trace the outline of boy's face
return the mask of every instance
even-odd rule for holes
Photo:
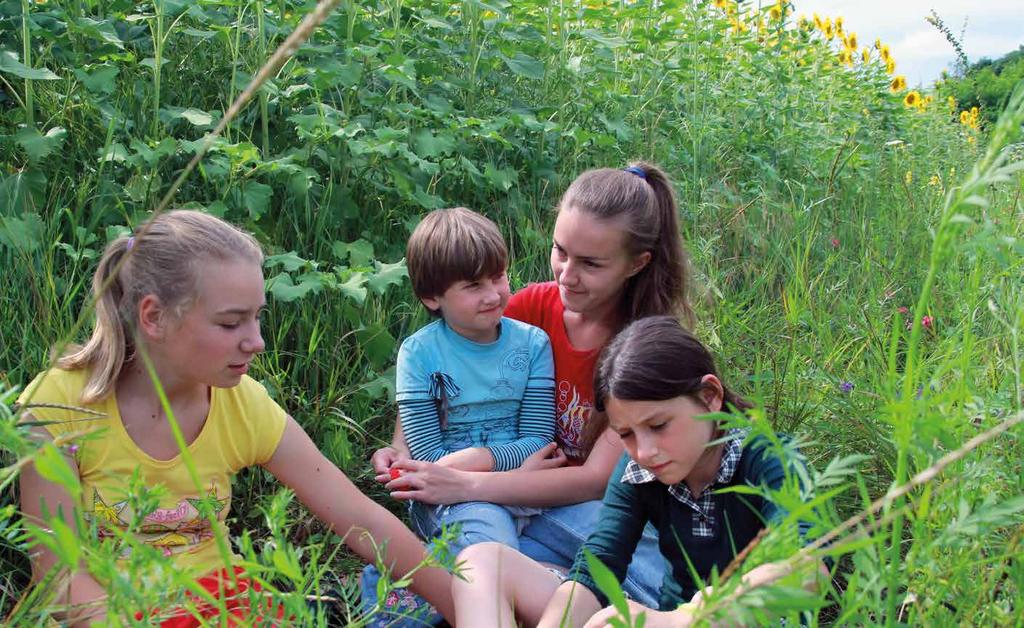
[[[500,274],[489,277],[481,277],[474,280],[460,281],[453,284],[440,296],[420,299],[431,310],[439,310],[449,327],[467,339],[481,343],[493,342],[497,337],[497,326],[510,297],[508,278],[504,269]]]

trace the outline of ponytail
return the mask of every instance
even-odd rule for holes
[[[88,369],[89,374],[81,395],[80,403],[89,404],[104,399],[111,393],[129,350],[130,336],[126,329],[126,323],[121,314],[124,291],[119,272],[111,276],[118,267],[129,248],[130,237],[121,237],[110,243],[102,256],[92,282],[92,292],[95,299],[95,324],[90,338],[84,346],[72,346],[56,363],[57,367],[67,370]]]

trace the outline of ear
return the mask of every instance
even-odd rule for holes
[[[440,308],[440,304],[439,300],[435,297],[421,297],[420,300],[429,310],[433,312],[437,312]]]
[[[708,374],[703,376],[701,381],[702,387],[698,394],[703,402],[710,412],[718,412],[723,409],[724,399],[724,387],[718,378],[712,374]]]
[[[630,277],[635,275],[644,269],[650,262],[652,255],[650,251],[645,251],[633,257],[632,265],[629,274]]]
[[[148,294],[141,299],[138,306],[138,332],[144,339],[157,340],[163,338],[166,328],[167,314],[160,300],[156,295]]]

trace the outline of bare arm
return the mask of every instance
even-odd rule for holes
[[[501,504],[546,507],[575,503],[602,498],[610,476],[622,453],[621,441],[614,433],[607,431],[597,439],[592,451],[583,465],[538,470],[485,473],[468,472],[449,469],[433,464],[416,461],[401,461],[396,465],[405,471],[402,478],[388,483],[387,487],[393,491],[392,496],[399,499],[413,499],[434,504],[446,504],[477,500]]]
[[[64,521],[73,529],[77,528],[72,514],[78,505],[64,487],[43,478],[38,472],[34,464],[28,464],[20,474],[20,502],[21,510],[27,521],[44,529],[50,527],[43,515],[48,512],[51,517],[61,513]],[[55,605],[67,605],[70,609],[60,616],[73,627],[88,626],[91,621],[102,621],[106,618],[105,590],[83,567],[77,566],[71,576],[62,581],[55,601]],[[43,545],[35,544],[30,549],[33,583],[39,583],[53,568],[61,568],[55,555]],[[33,436],[42,441],[52,441],[50,434],[42,427],[32,429]],[[64,460],[74,473],[78,474],[77,464],[71,456],[65,455]]]
[[[485,447],[473,447],[450,453],[437,460],[437,464],[459,470],[466,471],[489,472],[493,470],[495,462],[491,450]]]
[[[379,548],[386,542],[385,559],[399,577],[416,568],[426,557],[424,546],[394,515],[362,493],[339,469],[326,459],[294,419],[288,417],[284,434],[273,456],[264,467],[295,492],[301,501],[321,520],[344,538],[346,545],[367,562],[375,560],[375,544]],[[423,596],[454,625],[454,609],[450,592],[451,575],[439,568],[424,568],[415,573],[411,588]]]

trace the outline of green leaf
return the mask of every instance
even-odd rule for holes
[[[539,80],[544,78],[544,66],[541,62],[530,56],[518,51],[512,58],[506,57],[502,57],[506,65],[513,73],[519,76],[531,79]]]
[[[629,608],[624,594],[618,580],[612,572],[595,556],[588,549],[584,549],[585,556],[591,576],[601,592],[606,596],[622,617],[629,618]]]
[[[101,42],[111,44],[120,49],[124,49],[124,43],[118,36],[113,25],[108,21],[101,21],[86,17],[80,17],[67,23],[69,30],[82,34]]]
[[[24,79],[37,80],[58,80],[60,77],[48,69],[42,68],[31,68],[21,63],[13,52],[5,50],[0,52],[0,72],[9,73]]]
[[[55,542],[53,547],[62,564],[69,567],[73,567],[78,565],[81,558],[81,542],[66,522],[58,515],[50,517],[49,523]]]
[[[278,571],[293,581],[297,581],[302,579],[302,573],[297,561],[292,553],[282,548],[278,548],[273,551],[272,560],[274,565]]]
[[[0,246],[14,250],[30,252],[39,248],[42,243],[43,226],[38,214],[32,211],[26,211],[20,218],[12,216],[0,216]]]
[[[112,94],[116,87],[116,79],[120,72],[120,67],[109,65],[96,66],[96,69],[91,71],[84,69],[77,68],[73,71],[75,75],[87,90],[91,92],[108,95]]]
[[[395,340],[387,330],[381,325],[374,325],[356,330],[355,337],[364,351],[373,368],[379,368],[390,362],[396,344]]]
[[[491,163],[487,163],[483,175],[496,188],[506,192],[511,188],[518,178],[517,174],[512,168],[498,168]]]
[[[398,262],[391,264],[377,262],[376,272],[369,278],[368,283],[369,287],[379,294],[383,294],[386,290],[388,286],[393,285],[401,286],[404,279],[408,277],[408,272],[404,258]]]
[[[616,35],[610,36],[593,29],[586,29],[581,32],[584,37],[611,49],[618,48],[627,44],[626,40],[621,37]]]
[[[436,134],[428,129],[423,129],[416,132],[413,137],[413,140],[416,153],[421,157],[430,158],[452,153],[455,147],[455,138],[450,134],[446,133]]]
[[[179,113],[176,117],[185,119],[193,125],[201,128],[210,126],[213,121],[212,115],[204,111],[190,107]]]
[[[367,290],[365,286],[367,278],[364,272],[353,272],[347,280],[337,286],[342,294],[355,301],[360,305],[364,304],[367,294]]]
[[[39,450],[33,461],[36,470],[41,477],[61,486],[77,499],[81,492],[81,488],[78,474],[73,471],[62,453],[56,448],[52,442],[46,442]]]
[[[307,274],[299,278],[299,284],[294,283],[292,277],[286,273],[282,273],[266,281],[266,288],[277,301],[290,302],[303,298],[310,293],[318,293],[323,287],[323,281],[314,274]]]
[[[332,252],[338,260],[343,262],[347,259],[351,267],[361,267],[368,266],[374,255],[373,244],[361,238],[353,242],[349,243],[335,241],[332,245]]]
[[[254,181],[249,181],[244,184],[242,195],[242,199],[244,204],[244,208],[254,220],[258,220],[269,208],[273,190],[269,185]]]
[[[62,144],[67,134],[66,130],[61,127],[52,127],[44,136],[35,127],[27,127],[19,130],[15,135],[16,141],[25,151],[30,161],[36,162],[48,156],[51,152]]]
[[[290,251],[286,253],[267,257],[264,262],[264,266],[268,268],[273,268],[281,265],[286,272],[293,272],[300,269],[307,269],[315,267],[311,262],[300,257],[293,251]]]

